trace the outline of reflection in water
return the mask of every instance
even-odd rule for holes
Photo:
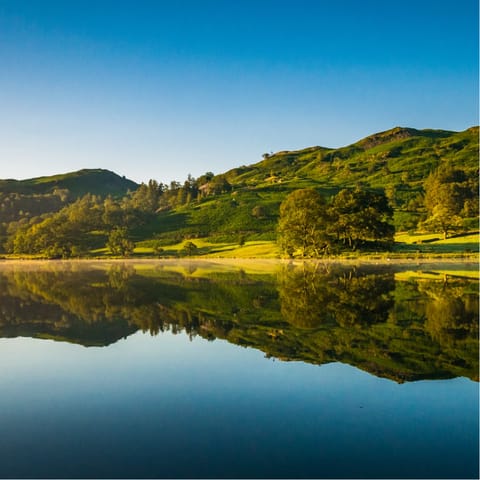
[[[281,308],[283,318],[293,325],[304,328],[314,328],[324,324],[336,323],[343,326],[348,326],[361,324],[366,325],[386,321],[393,302],[392,293],[395,287],[393,272],[378,274],[368,274],[364,271],[350,270],[341,272],[333,271],[329,268],[320,271],[318,264],[310,264],[306,263],[299,268],[283,268],[279,276],[278,285]]]
[[[463,376],[478,380],[478,281],[454,276],[415,275],[407,276],[397,275],[394,268],[360,268],[306,263],[295,266],[282,265],[275,274],[249,274],[241,270],[208,270],[189,264],[175,268],[157,264],[135,268],[130,264],[114,264],[104,268],[99,266],[88,268],[69,263],[31,269],[6,264],[0,271],[0,335],[4,337],[26,336],[57,339],[92,346],[108,345],[140,329],[155,335],[162,331],[185,332],[192,337],[198,335],[208,339],[223,338],[234,344],[254,347],[273,357],[319,364],[338,361],[356,366],[371,373],[400,382],[428,378],[447,378]]]

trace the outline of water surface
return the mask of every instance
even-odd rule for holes
[[[478,476],[478,285],[473,265],[368,267],[313,264],[279,265],[269,269],[216,266],[204,263],[157,263],[151,265],[62,263],[26,265],[7,264],[0,267],[0,432],[0,477],[99,478],[474,478]]]

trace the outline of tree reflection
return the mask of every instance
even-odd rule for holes
[[[125,290],[128,286],[129,280],[136,274],[134,267],[130,265],[126,264],[116,264],[111,266],[108,270],[108,276],[109,284],[112,289],[121,290]]]
[[[90,345],[108,345],[139,330],[156,335],[163,331],[184,332],[191,338],[200,336],[208,340],[221,338],[235,344],[256,348],[265,352],[267,356],[290,360],[299,360],[316,364],[338,361],[351,364],[375,374],[401,381],[425,378],[447,378],[458,375],[478,378],[478,282],[459,278],[428,280],[421,278],[396,280],[392,269],[349,268],[327,264],[311,263],[282,267],[276,275],[214,270],[192,275],[189,268],[134,268],[129,264],[118,264],[107,267],[84,268],[71,264],[34,269],[16,267],[0,269],[0,336],[37,336]]]
[[[303,328],[313,328],[334,322],[342,326],[355,325],[368,325],[386,321],[390,309],[393,305],[393,298],[392,293],[395,287],[394,277],[393,273],[375,274],[369,274],[353,269],[343,272],[333,271],[327,267],[322,267],[317,264],[305,263],[298,268],[286,267],[282,269],[278,277],[278,288],[282,315],[290,324]]]
[[[478,294],[472,293],[466,295],[460,281],[453,279],[445,279],[445,282],[425,282],[418,287],[426,296],[425,314],[426,318],[425,324],[425,328],[432,338],[442,345],[453,345],[470,337],[478,336],[478,327],[479,301]]]

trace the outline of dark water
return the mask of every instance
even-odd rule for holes
[[[330,265],[275,265],[270,268],[213,266],[204,263],[83,266],[79,264],[56,264],[28,266],[9,264],[0,267],[0,476],[4,478],[186,478],[478,478],[478,280],[474,265],[378,267],[350,267]]]

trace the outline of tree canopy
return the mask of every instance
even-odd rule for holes
[[[125,257],[131,255],[134,249],[134,243],[128,238],[127,229],[120,227],[116,227],[109,235],[107,243],[107,247],[113,255],[117,255]]]
[[[328,251],[330,242],[327,233],[327,229],[329,218],[325,202],[323,198],[319,193],[312,189],[301,189],[291,192],[282,203],[280,207],[280,215],[278,229],[279,240],[282,250],[290,256],[293,256],[295,252],[299,252],[301,257],[311,257],[318,256]]]
[[[394,232],[394,228],[391,223],[393,212],[384,193],[369,191],[358,187],[353,190],[342,189],[333,199],[331,210],[331,218],[330,231],[335,235],[337,240],[341,241],[345,245],[354,249],[362,242],[375,241],[380,240],[388,242],[393,240]]]
[[[464,218],[472,216],[478,216],[478,176],[476,180],[469,178],[463,170],[459,169],[455,169],[448,165],[443,165],[428,176],[424,184],[425,192],[425,207],[428,213],[427,219],[422,226],[434,231],[440,231],[446,239],[450,232],[462,226]]]
[[[373,242],[381,241],[387,245],[393,241],[394,228],[391,222],[393,212],[384,193],[364,190],[358,187],[353,190],[342,190],[334,197],[329,205],[315,189],[300,189],[289,194],[281,205],[278,232],[278,240],[283,252],[290,256],[298,255],[302,257],[317,257],[335,250],[347,249],[355,249]]]

